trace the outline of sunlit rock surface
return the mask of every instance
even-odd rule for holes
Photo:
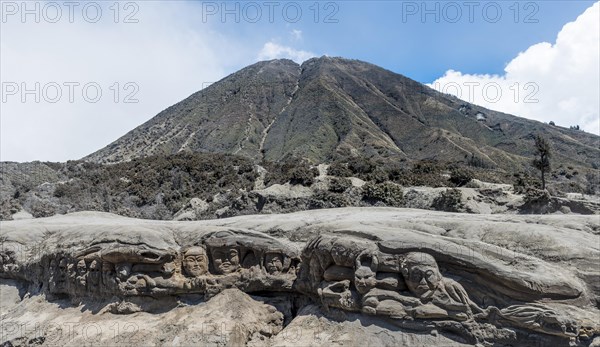
[[[1,222],[1,342],[5,345],[220,345],[283,346],[331,345],[446,346],[592,346],[600,343],[600,222],[597,216],[575,216],[473,215],[390,208],[347,208],[274,215],[249,216],[198,222],[166,222],[132,219],[104,213],[86,212],[48,218]]]

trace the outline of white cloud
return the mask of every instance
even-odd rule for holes
[[[291,31],[291,35],[293,39],[297,41],[302,40],[303,31],[295,29]]]
[[[233,70],[250,63],[256,48],[250,43],[239,42],[214,32],[209,24],[199,22],[198,5],[186,2],[145,2],[121,3],[119,23],[115,23],[112,2],[103,4],[103,15],[97,23],[88,23],[82,16],[81,6],[74,11],[73,24],[68,19],[68,8],[64,7],[61,20],[56,23],[48,23],[43,16],[38,24],[33,16],[26,17],[26,22],[22,23],[19,14],[5,18],[0,31],[1,59],[1,78],[3,83],[25,83],[28,89],[34,88],[36,82],[40,82],[40,95],[49,83],[58,83],[63,94],[61,100],[55,103],[46,102],[42,97],[39,103],[35,102],[34,95],[28,95],[25,103],[21,102],[20,95],[6,95],[6,101],[1,103],[0,132],[0,161],[24,161],[39,160],[61,161],[80,158],[103,147],[167,107],[200,89],[205,82],[214,82]],[[82,86],[89,82],[97,83],[101,87],[102,97],[98,103],[87,102],[81,97]],[[123,23],[124,17],[132,13],[134,8],[124,8],[129,3],[140,7],[134,17],[139,23]],[[76,82],[81,85],[75,90],[73,103],[68,101],[66,82]],[[134,91],[135,86],[139,88],[134,96],[139,103],[124,103],[124,97]],[[114,101],[115,82],[119,83],[118,103]],[[31,2],[26,4],[31,8],[37,3],[44,6],[45,2]],[[124,88],[126,82],[132,82],[136,85]],[[48,94],[56,89],[47,88]]]
[[[48,102],[40,95],[40,102],[35,102],[34,95],[27,95],[26,103],[21,101],[21,90],[15,95],[4,95],[6,100],[0,104],[0,161],[27,161],[38,160],[61,161],[80,158],[105,146],[166,108],[232,72],[255,62],[256,53],[262,46],[261,59],[290,58],[300,62],[313,56],[312,53],[268,43],[263,46],[272,32],[256,29],[252,39],[221,29],[231,23],[203,22],[201,6],[193,2],[120,2],[118,23],[115,23],[115,9],[113,2],[96,2],[102,5],[102,15],[96,23],[87,22],[81,4],[73,12],[72,23],[69,17],[69,7],[60,2],[10,2],[31,9],[37,4],[42,7],[38,21],[32,14],[27,16],[24,24],[21,19],[21,13],[3,16],[0,33],[0,78],[5,87],[22,86],[32,89],[37,81],[40,85],[39,95],[43,93],[45,85],[51,99],[57,83],[62,93],[61,99],[55,103]],[[103,95],[97,103],[87,102],[82,96],[82,86],[91,82],[99,85]],[[70,82],[80,83],[75,87],[73,103],[68,101],[69,88],[63,84]],[[60,6],[63,14],[56,23],[48,22],[55,14],[53,6]],[[125,103],[123,99],[132,92],[138,103]],[[302,30],[292,30],[292,38],[302,38]],[[138,23],[124,23],[126,16],[132,15]],[[115,103],[115,82],[120,89]],[[86,13],[93,16],[95,10],[92,5]],[[135,84],[126,86],[129,81]]]
[[[271,41],[266,43],[265,43],[258,56],[258,60],[263,60],[280,59],[285,58],[290,59],[298,63],[301,63],[317,55],[313,53],[306,51],[301,50],[297,50],[291,47],[281,45]]]
[[[533,45],[509,62],[503,75],[464,74],[457,71],[449,70],[440,78],[433,82],[430,86],[488,108],[544,122],[554,121],[558,125],[567,126],[579,124],[585,131],[600,134],[600,30],[599,17],[600,1],[589,8],[573,22],[567,23],[558,34],[555,44],[544,42]],[[496,94],[499,89],[501,96]]]

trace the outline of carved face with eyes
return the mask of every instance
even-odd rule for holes
[[[76,265],[76,275],[80,277],[84,277],[85,276],[87,272],[87,268],[85,260],[79,260]]]
[[[406,255],[405,265],[403,272],[408,289],[414,294],[419,297],[430,291],[434,290],[442,279],[442,275],[439,271],[436,261],[431,255],[425,253],[413,252]]]
[[[197,277],[206,274],[208,270],[208,260],[205,249],[201,247],[191,247],[185,252],[183,262],[183,268],[187,274],[193,277]]]
[[[357,290],[361,294],[366,294],[370,290],[376,286],[376,273],[372,271],[369,267],[365,266],[361,266],[355,271],[354,284]]]
[[[93,285],[97,285],[100,283],[101,273],[101,265],[100,261],[96,260],[93,260],[90,265],[89,268],[89,276],[90,280]]]
[[[266,269],[268,273],[273,275],[281,273],[283,269],[283,258],[281,254],[277,253],[267,253],[265,257],[265,269]]]
[[[52,276],[56,274],[57,266],[57,262],[53,259],[49,262],[49,266],[48,271],[50,276]]]
[[[131,263],[119,263],[115,265],[115,270],[117,275],[119,279],[124,280],[128,278],[131,273],[132,269],[132,267]]]
[[[113,285],[116,283],[115,280],[115,268],[113,264],[109,262],[104,262],[103,261],[101,270],[102,272],[102,280],[105,285]]]
[[[212,252],[212,260],[217,274],[228,274],[236,271],[239,267],[239,253],[237,249],[232,247],[221,247],[219,248],[215,248]]]
[[[66,258],[61,258],[58,262],[54,261],[54,260],[50,262],[50,267],[55,271],[50,272],[49,285],[51,292],[56,293],[62,293],[66,288],[67,282],[68,262]]]
[[[58,281],[64,281],[66,280],[68,265],[67,259],[65,258],[63,258],[59,261],[58,266],[58,274],[57,272]]]

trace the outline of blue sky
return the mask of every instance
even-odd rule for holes
[[[250,42],[261,42],[272,39],[318,55],[324,54],[364,60],[402,74],[424,83],[431,82],[450,69],[459,70],[466,73],[500,74],[508,62],[520,52],[538,42],[552,42],[564,24],[574,20],[595,1],[518,1],[476,2],[478,5],[469,5],[465,2],[401,1],[337,1],[327,7],[330,2],[320,1],[319,22],[314,23],[315,1],[297,2],[302,10],[302,15],[296,24],[284,19],[282,6],[274,7],[273,23],[268,23],[268,6],[261,6],[263,17],[256,23],[251,23],[256,13],[252,7],[240,7],[240,20],[237,24],[233,15],[226,15],[224,24],[222,20],[223,11],[234,7],[224,8],[219,6],[218,13],[212,15],[212,8],[198,4],[197,9],[201,14],[204,9],[208,23],[221,32],[230,35],[241,35]],[[294,41],[289,34],[293,30],[302,30],[302,40]],[[288,9],[290,21],[294,19],[295,8],[291,5]],[[332,15],[331,19],[338,23],[324,23],[326,15]],[[494,10],[501,7],[502,14],[497,17]],[[422,21],[422,15],[427,9],[431,11]],[[436,12],[439,18],[436,24]],[[470,7],[474,11],[469,14]],[[457,6],[461,13],[456,12]]]
[[[0,24],[0,78],[2,82],[2,102],[0,106],[0,161],[62,161],[80,158],[105,146],[166,108],[208,85],[256,61],[277,58],[291,58],[299,63],[313,56],[329,55],[363,60],[383,67],[485,107],[545,122],[553,121],[560,126],[579,125],[588,132],[600,134],[600,27],[599,3],[592,1],[319,1],[276,2],[170,1],[77,2],[72,18],[64,2],[42,1],[1,1],[2,13]],[[463,87],[469,83],[478,85],[480,89],[467,96]],[[492,93],[499,88],[503,98],[494,98]],[[72,99],[67,84],[76,85]],[[25,15],[23,6],[38,13]],[[446,88],[453,85],[463,86],[458,90]],[[234,11],[222,18],[223,10]],[[423,18],[424,10],[431,11]]]

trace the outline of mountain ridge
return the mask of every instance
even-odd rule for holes
[[[151,155],[172,154],[184,151],[238,154],[259,161],[264,160],[277,161],[289,156],[305,158],[317,164],[354,156],[378,157],[412,161],[427,159],[450,162],[466,162],[475,158],[486,167],[513,170],[528,163],[533,154],[533,134],[541,134],[549,138],[555,149],[555,160],[560,164],[589,167],[600,157],[599,142],[600,137],[486,109],[438,92],[427,86],[401,75],[369,63],[341,58],[322,57],[309,59],[300,65],[287,59],[258,62],[228,76],[172,106],[104,148],[83,158],[87,161],[106,163],[124,161]]]

